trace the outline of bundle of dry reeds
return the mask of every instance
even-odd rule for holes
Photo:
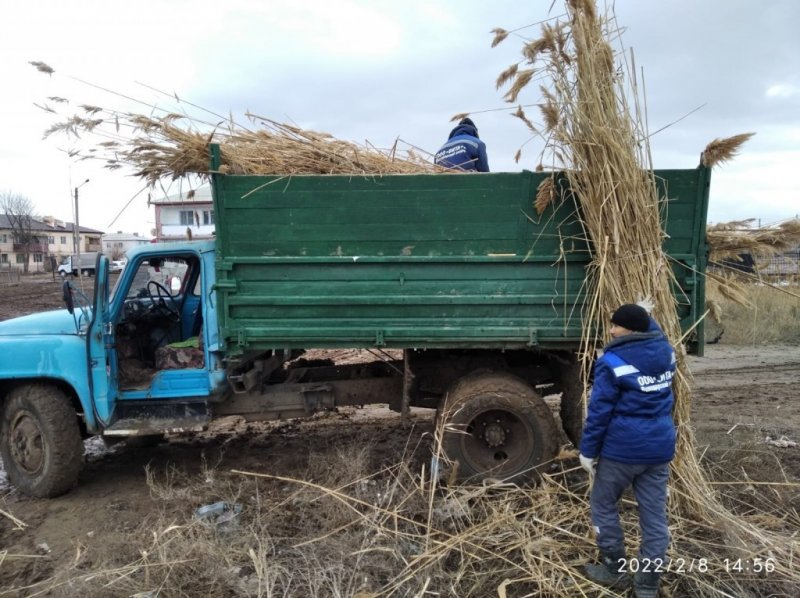
[[[710,225],[707,230],[707,239],[710,251],[710,260],[717,262],[724,259],[736,259],[740,254],[747,253],[757,257],[763,257],[790,250],[800,245],[800,220],[796,219],[786,221],[774,226],[751,228],[754,220],[750,220],[729,222]]]
[[[615,65],[613,52],[593,2],[588,0],[567,2],[569,22],[543,25],[542,36],[526,45],[524,55],[550,83],[541,87],[543,120],[554,160],[565,168],[572,189],[579,200],[583,222],[592,247],[591,298],[584,311],[584,375],[588,378],[596,344],[595,331],[607,329],[609,316],[618,305],[647,298],[654,303],[654,316],[677,346],[681,333],[671,286],[672,269],[662,248],[663,236],[659,213],[660,203],[650,166],[644,128],[637,116],[638,104],[630,105],[632,97],[624,86],[625,80]],[[710,495],[693,455],[694,443],[689,425],[689,374],[681,354],[675,387],[676,403],[675,418],[680,430],[680,446],[674,469],[679,491],[677,502],[682,511],[704,516],[707,506],[702,498]]]
[[[794,248],[800,245],[800,219],[789,220],[774,226],[752,228],[754,219],[710,225],[707,229],[707,239],[711,261],[717,270],[722,269],[722,273],[716,272],[707,272],[707,297],[720,296],[741,306],[750,307],[751,303],[748,299],[745,285],[755,279],[781,292],[792,294],[792,292],[760,280],[758,272],[750,273],[735,267],[736,262],[742,262],[742,254],[750,254],[756,261]],[[718,323],[722,325],[722,309],[714,299],[706,299],[710,317]]]
[[[219,143],[221,152],[221,172],[235,174],[280,175],[313,174],[398,174],[428,172],[447,172],[409,147],[400,148],[397,140],[390,149],[380,149],[368,144],[362,145],[337,139],[326,133],[307,130],[249,113],[245,114],[256,128],[240,125],[230,116],[220,121],[212,122],[176,113],[154,116],[116,111],[95,106],[81,105],[83,114],[69,116],[51,126],[45,133],[45,137],[59,132],[76,137],[92,134],[106,139],[87,151],[75,150],[80,159],[102,159],[107,168],[115,169],[127,166],[151,186],[190,175],[209,175],[209,143]]]
[[[584,376],[587,380],[596,347],[596,331],[607,331],[610,313],[619,305],[648,298],[654,305],[653,314],[678,350],[678,371],[673,386],[675,398],[674,418],[679,431],[677,455],[672,465],[671,520],[690,526],[686,533],[709,533],[713,528],[727,537],[731,545],[746,546],[756,554],[780,554],[789,561],[800,546],[797,539],[764,532],[742,518],[732,516],[720,503],[709,485],[698,462],[690,419],[691,403],[691,378],[681,346],[682,334],[671,289],[672,268],[662,248],[663,236],[659,215],[661,203],[652,173],[646,128],[634,74],[628,87],[623,64],[618,68],[609,40],[618,36],[610,27],[611,20],[599,14],[593,0],[566,0],[567,20],[556,24],[544,23],[540,38],[526,43],[522,59],[530,68],[515,70],[507,100],[513,102],[532,77],[518,74],[536,71],[542,97],[542,135],[547,141],[547,149],[557,167],[564,168],[580,205],[580,212],[592,250],[589,299],[583,313],[584,329],[583,354]],[[750,134],[714,141],[703,154],[707,166],[730,159]],[[793,573],[789,576],[796,581],[799,575]]]

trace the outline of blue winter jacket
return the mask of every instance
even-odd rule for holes
[[[675,352],[658,326],[651,318],[651,327],[647,333],[634,333],[614,339],[604,348],[604,354],[595,362],[594,381],[580,447],[581,453],[590,459],[600,456],[619,462],[637,464],[659,464],[671,461],[675,452],[676,432],[671,413],[674,401],[671,387],[676,365]]]
[[[485,144],[478,137],[477,129],[473,125],[461,124],[452,130],[447,141],[435,155],[435,163],[440,166],[467,171],[489,172],[488,158]]]

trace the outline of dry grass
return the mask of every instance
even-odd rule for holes
[[[735,284],[742,294],[732,298],[727,293],[728,289],[727,285],[708,285],[708,299],[718,305],[715,319],[724,330],[722,342],[726,344],[739,345],[751,345],[781,343],[796,344],[800,343],[800,283],[776,288],[767,284],[752,281],[745,283],[739,281]]]
[[[562,455],[534,489],[493,482],[478,486],[448,486],[431,474],[423,455],[429,455],[430,433],[413,432],[409,436],[406,453],[397,464],[375,469],[371,447],[352,442],[322,454],[310,454],[308,470],[296,478],[207,467],[193,476],[171,467],[149,473],[148,480],[157,509],[128,540],[129,552],[107,554],[104,561],[87,565],[87,550],[79,548],[73,563],[50,578],[22,590],[26,596],[231,596],[400,597],[446,596],[455,598],[497,596],[595,596],[610,595],[583,577],[580,566],[595,552],[588,515],[588,480],[571,452]],[[776,570],[769,576],[742,576],[724,571],[724,558],[770,558],[771,554],[755,545],[737,545],[723,527],[699,527],[692,520],[673,519],[673,544],[669,555],[686,570],[665,577],[668,596],[754,596],[780,590],[792,595],[800,586],[781,585],[793,563],[776,559]],[[800,521],[780,500],[747,494],[730,496],[742,513],[730,526],[759,523],[766,530],[796,529]],[[244,506],[234,526],[202,524],[191,515],[198,506],[222,500]],[[633,552],[639,542],[635,504],[626,496],[621,516]],[[725,471],[734,455],[713,465],[716,480],[730,480]],[[750,509],[741,501],[750,497]],[[441,428],[432,434],[441,439]]]

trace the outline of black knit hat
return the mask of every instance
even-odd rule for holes
[[[466,118],[462,118],[458,125],[467,125],[477,128],[474,123],[469,117],[464,117]]]
[[[615,311],[611,318],[611,322],[622,327],[635,332],[646,332],[650,326],[650,318],[648,312],[641,306],[634,304],[624,304]]]

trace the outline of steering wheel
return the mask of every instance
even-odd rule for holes
[[[165,286],[155,280],[149,280],[146,287],[148,296],[152,304],[153,310],[158,310],[166,314],[171,321],[176,322],[180,321],[180,311],[174,299]],[[155,289],[155,294],[151,288],[151,284]]]

